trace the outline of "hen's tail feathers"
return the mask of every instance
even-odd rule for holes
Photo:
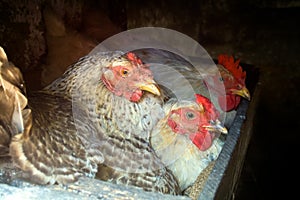
[[[15,135],[24,131],[24,117],[28,118],[28,112],[26,108],[27,104],[26,90],[23,78],[21,71],[8,61],[6,54],[2,47],[0,45],[0,111],[1,109],[0,118],[0,135],[1,139],[0,144],[0,156],[8,156],[8,150],[11,138]]]

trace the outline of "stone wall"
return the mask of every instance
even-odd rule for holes
[[[107,38],[121,31],[126,29],[127,24],[126,17],[125,2],[116,0],[90,1],[76,0],[72,1],[64,0],[60,1],[54,0],[39,0],[35,1],[27,0],[23,1],[19,0],[5,0],[0,2],[0,44],[5,50],[10,61],[20,68],[24,75],[28,88],[34,90],[39,89],[52,81],[63,73],[68,66],[89,52],[97,44]]]

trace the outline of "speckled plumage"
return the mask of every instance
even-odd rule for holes
[[[29,108],[32,110],[31,121],[27,126],[27,130],[13,137],[10,147],[10,155],[17,166],[30,175],[30,181],[41,184],[52,184],[56,183],[65,184],[76,181],[79,177],[84,175],[93,177],[97,170],[97,162],[93,155],[89,154],[78,135],[71,112],[72,106],[71,102],[59,96],[55,96],[40,92],[37,92],[30,95],[29,101]],[[97,159],[101,161],[101,157]],[[85,134],[83,131],[81,134]]]
[[[133,102],[121,96],[116,95],[110,91],[101,79],[106,67],[112,65],[126,65],[131,63],[124,56],[122,52],[111,52],[87,56],[81,59],[69,68],[62,76],[40,91],[29,95],[29,107],[32,111],[32,127],[28,131],[14,137],[10,149],[14,161],[22,170],[31,174],[35,182],[42,183],[62,183],[73,182],[80,176],[86,175],[93,177],[97,171],[97,178],[119,184],[139,186],[145,190],[179,195],[180,191],[176,180],[171,172],[167,170],[149,146],[149,134],[157,120],[162,116],[161,106],[162,102],[160,98],[146,92],[138,102]],[[152,76],[148,76],[139,78],[141,82],[151,80]],[[143,73],[144,68],[138,69],[138,73]]]

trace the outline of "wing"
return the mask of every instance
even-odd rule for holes
[[[150,191],[163,193],[177,195],[181,193],[177,180],[171,171],[169,171],[157,156],[147,142],[143,138],[134,137],[128,140],[115,136],[117,137],[111,137],[102,147],[105,156],[105,160],[103,164],[99,165],[96,178],[118,184],[129,185],[140,187],[147,191]]]
[[[74,182],[80,176],[84,175],[89,176],[93,176],[97,168],[96,164],[92,162],[89,154],[77,134],[78,133],[74,125],[74,121],[72,115],[72,103],[64,98],[50,95],[40,92],[32,94],[29,98],[29,107],[32,111],[31,115],[32,119],[26,127],[30,127],[22,133],[13,137],[10,147],[10,153],[14,162],[25,172],[27,172],[30,176],[31,181],[43,184],[50,183],[52,184],[56,182],[64,184],[70,182]]]
[[[94,102],[95,98],[73,101],[74,118],[76,121],[76,125],[78,130],[89,128],[89,134],[85,135],[80,135],[83,141],[91,152],[96,152],[100,150],[103,156],[104,160],[98,167],[96,178],[118,184],[136,186],[142,188],[147,191],[153,191],[171,194],[179,194],[180,192],[177,182],[172,173],[165,168],[149,145],[148,137],[149,131],[157,119],[162,113],[160,113],[161,106],[159,99],[154,99],[151,94],[144,96],[141,102],[126,104],[129,102],[121,100],[119,97],[109,98],[104,102],[100,98],[96,98],[97,102]],[[76,108],[85,108],[79,110]]]

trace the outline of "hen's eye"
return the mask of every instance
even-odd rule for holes
[[[187,112],[186,115],[187,119],[194,119],[195,117],[194,113],[190,112]]]
[[[242,87],[239,83],[237,86],[237,89],[242,89]]]
[[[223,77],[219,77],[219,81],[223,82],[223,80],[224,82]]]
[[[128,76],[129,72],[127,69],[121,69],[121,75],[124,77]]]

